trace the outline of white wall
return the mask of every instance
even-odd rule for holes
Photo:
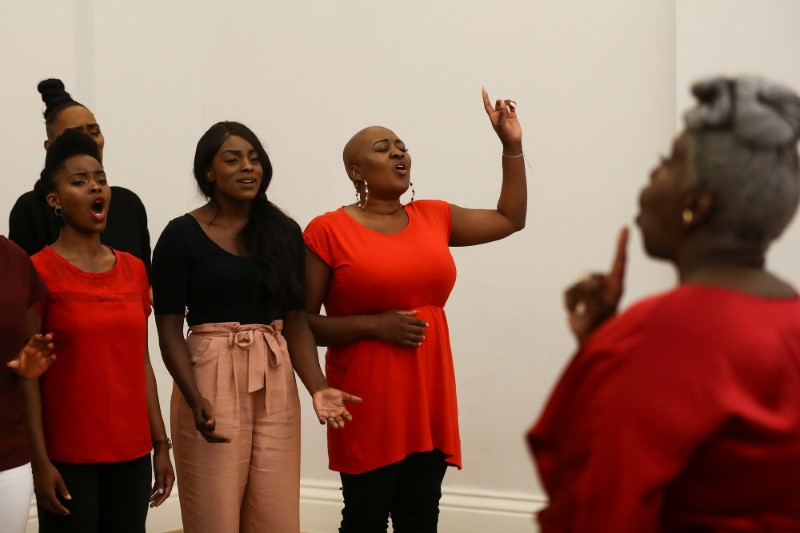
[[[154,243],[167,221],[199,204],[190,173],[195,142],[211,123],[225,119],[242,120],[261,136],[276,167],[270,197],[304,225],[315,215],[352,201],[352,189],[340,165],[341,147],[353,132],[370,123],[391,126],[411,147],[417,198],[441,198],[466,207],[493,207],[499,190],[500,147],[481,108],[480,89],[485,84],[492,98],[512,97],[518,102],[529,169],[529,227],[508,240],[476,248],[454,250],[460,276],[448,306],[458,381],[465,469],[447,473],[441,531],[532,531],[530,512],[544,501],[523,438],[573,347],[561,309],[561,289],[584,270],[607,266],[618,227],[631,222],[636,209],[636,196],[658,154],[667,151],[692,78],[714,72],[762,72],[800,88],[798,69],[800,4],[793,0],[571,0],[559,2],[498,0],[490,3],[452,0],[387,3],[362,0],[302,0],[290,2],[184,0],[123,2],[52,0],[0,4],[0,67],[6,81],[0,88],[6,134],[0,148],[6,167],[0,186],[0,232],[7,233],[7,214],[16,196],[30,188],[42,164],[44,133],[35,83],[48,76],[62,77],[75,98],[93,109],[106,133],[105,165],[111,182],[133,188],[147,204]],[[325,437],[304,397],[303,478],[303,526],[310,531],[333,531],[340,510],[337,477],[326,469]],[[626,302],[673,283],[668,267],[644,260],[636,237],[632,240]],[[794,229],[773,254],[775,268],[797,283],[800,256],[790,244],[797,240]],[[153,532],[177,526],[176,504],[151,514]],[[162,405],[167,406],[171,379],[157,361]],[[158,359],[157,342],[153,335],[150,352]]]

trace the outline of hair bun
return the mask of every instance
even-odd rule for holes
[[[784,86],[764,80],[750,77],[730,78],[718,77],[696,83],[692,86],[692,92],[699,102],[684,115],[686,127],[691,130],[729,129],[735,137],[746,143],[766,148],[794,146],[800,137],[800,97],[792,90]]]
[[[66,91],[63,82],[59,79],[50,78],[42,81],[37,85],[37,89],[41,96],[46,108],[43,114],[46,120],[52,111],[65,106],[65,104],[78,104],[72,98],[70,94]]]

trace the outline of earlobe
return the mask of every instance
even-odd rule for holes
[[[54,193],[49,193],[46,197],[46,201],[48,205],[52,208],[55,208],[60,205],[60,203],[56,194]]]
[[[208,182],[214,182],[213,174],[211,171],[207,171],[206,174],[206,178]]]
[[[48,139],[47,139],[43,141],[43,146],[46,152],[48,150],[50,145],[51,145],[51,141]]]
[[[713,212],[714,203],[713,196],[706,191],[697,191],[688,198],[684,208],[681,213],[681,218],[682,226],[686,229],[693,228],[703,224],[710,218]]]

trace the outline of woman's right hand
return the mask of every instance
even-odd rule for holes
[[[68,515],[69,511],[61,502],[58,498],[57,493],[65,500],[71,500],[71,496],[59,472],[51,462],[48,460],[37,464],[33,469],[34,485],[34,491],[38,502],[49,512],[60,515]]]
[[[580,345],[604,322],[615,313],[624,290],[624,277],[627,258],[626,249],[628,238],[628,228],[623,228],[620,232],[617,243],[615,256],[609,273],[592,273],[583,276],[565,291],[565,305],[569,315],[568,319],[570,327]]]
[[[211,403],[202,396],[198,405],[193,408],[196,429],[200,432],[207,442],[212,443],[226,443],[231,441],[231,439],[215,433],[215,429],[216,423],[213,414]]]
[[[373,333],[373,337],[387,343],[408,347],[416,347],[420,346],[424,339],[425,328],[430,324],[414,316],[419,312],[415,310],[390,310],[374,315],[373,314],[374,322],[372,329]]]

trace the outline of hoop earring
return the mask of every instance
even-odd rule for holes
[[[63,207],[62,205],[58,205],[54,207],[54,212],[57,218],[58,216],[59,218],[63,216]]]
[[[687,208],[682,211],[681,216],[683,224],[686,228],[690,227],[693,221],[693,212],[688,208]]]
[[[360,209],[364,209],[367,206],[369,195],[368,183],[364,179],[360,180],[364,185],[364,196],[362,202],[361,193],[356,185],[356,193],[357,205]]]
[[[415,191],[413,182],[410,182],[411,197],[408,203],[404,205],[409,205],[413,203],[415,196]]]

